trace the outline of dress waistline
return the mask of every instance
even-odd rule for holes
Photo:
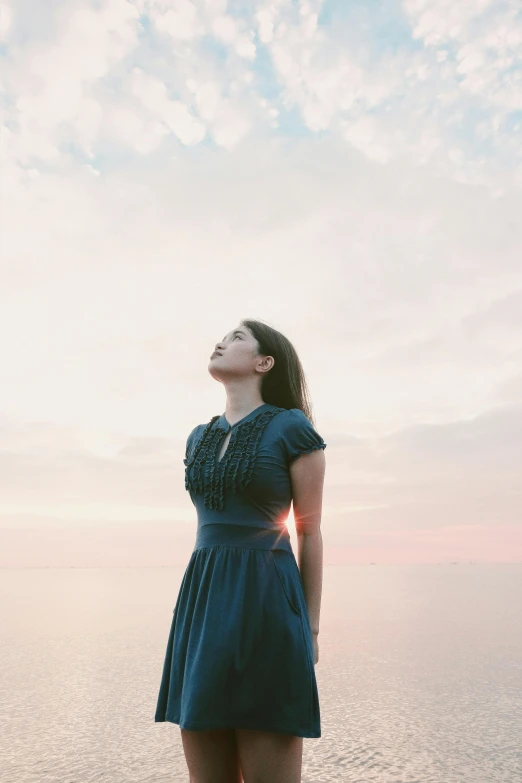
[[[261,549],[265,550],[282,549],[293,553],[289,534],[286,527],[279,529],[272,529],[246,526],[227,523],[210,523],[198,527],[194,551],[203,547],[220,546],[242,547],[252,549]]]

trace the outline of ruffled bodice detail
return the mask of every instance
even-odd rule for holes
[[[220,448],[228,431],[214,424],[221,416],[214,416],[206,425],[201,436],[193,445],[184,462],[185,466],[185,488],[190,492],[204,494],[204,504],[207,509],[224,510],[225,488],[236,494],[248,485],[251,480],[256,459],[257,450],[261,436],[269,421],[284,408],[270,407],[265,410],[232,428],[230,440],[222,459],[218,462]]]

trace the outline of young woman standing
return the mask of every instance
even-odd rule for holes
[[[321,737],[319,700],[314,667],[319,660],[318,641],[322,578],[322,538],[320,530],[326,444],[313,426],[302,365],[289,339],[261,321],[244,320],[218,343],[208,366],[210,375],[226,387],[226,412],[192,428],[187,440],[185,458],[185,485],[197,510],[197,533],[195,546],[181,583],[168,640],[154,721],[179,724],[191,783],[298,783],[301,779],[303,738]],[[291,546],[286,522],[292,501],[298,542],[298,565]]]

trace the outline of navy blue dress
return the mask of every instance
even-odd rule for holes
[[[287,409],[265,403],[231,426],[223,414],[195,427],[187,439],[185,459],[185,484],[197,511],[196,543],[181,582],[168,639],[154,722],[170,721],[185,729],[242,728],[286,733],[315,739],[321,736],[319,700],[315,674],[312,633],[299,569],[292,549],[286,523],[292,499],[289,464],[302,454],[327,447],[301,409]],[[228,431],[232,435],[221,461],[217,460]]]

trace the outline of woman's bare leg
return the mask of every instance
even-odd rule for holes
[[[236,738],[238,754],[243,777],[245,783],[301,783],[302,761],[303,738],[287,734],[240,729],[236,729]]]
[[[190,783],[243,783],[240,770],[234,729],[201,730],[201,731],[181,729],[182,742],[190,777]]]

